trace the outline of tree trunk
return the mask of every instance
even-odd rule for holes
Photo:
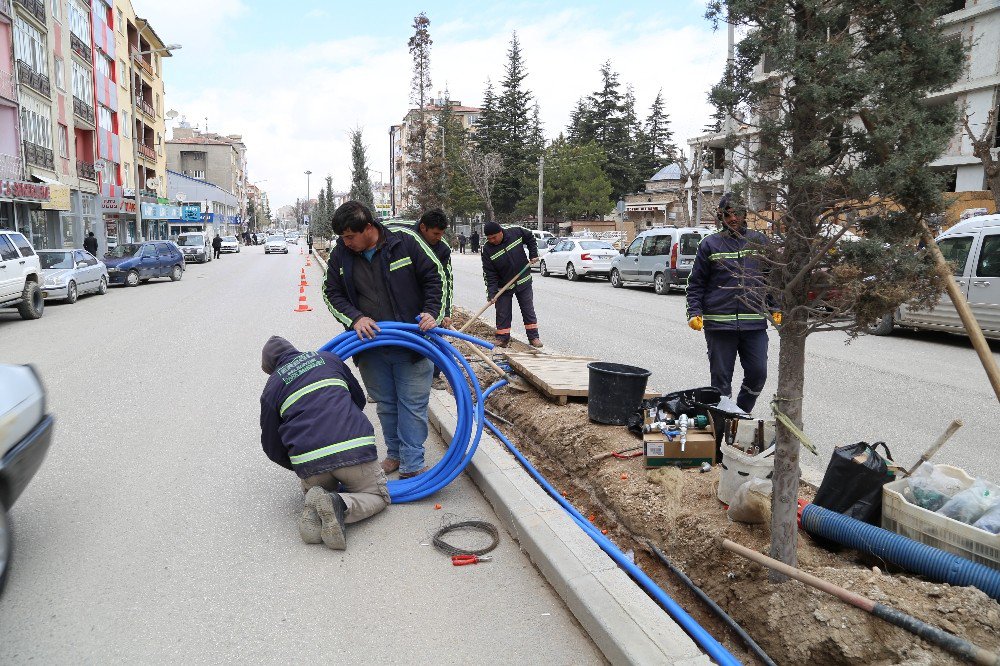
[[[773,479],[771,537],[771,557],[792,566],[797,566],[796,546],[797,538],[797,505],[800,470],[799,462],[800,442],[790,431],[778,421],[776,429],[777,438]],[[780,340],[778,370],[778,385],[775,397],[776,405],[797,427],[802,428],[802,401],[804,384],[805,347],[807,330],[803,313],[799,321],[785,321],[779,333]],[[787,577],[772,570],[770,575],[772,582],[784,582]]]

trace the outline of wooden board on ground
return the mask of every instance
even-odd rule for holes
[[[561,405],[565,405],[570,397],[587,398],[589,391],[589,376],[588,363],[598,360],[590,357],[524,353],[497,349],[507,358],[514,372],[538,389],[545,396]],[[647,390],[645,398],[660,396],[659,392]]]

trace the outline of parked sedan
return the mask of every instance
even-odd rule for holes
[[[45,392],[37,375],[30,366],[0,365],[0,425],[0,486],[0,593],[6,581],[12,546],[12,534],[7,521],[7,514],[41,465],[50,445],[54,419],[45,413]]]
[[[43,280],[43,297],[50,300],[59,299],[71,304],[76,302],[79,295],[90,293],[105,294],[109,285],[107,266],[85,250],[38,250],[37,254],[41,264]]]
[[[289,251],[284,236],[280,235],[273,235],[268,237],[265,246],[265,254],[276,253],[281,253],[288,254]]]
[[[167,277],[176,282],[182,278],[184,270],[184,258],[179,248],[171,241],[149,241],[142,243],[131,243],[120,245],[106,255],[104,262],[107,266],[110,284],[123,284],[129,287],[133,287],[152,278]]]
[[[612,260],[619,255],[610,242],[600,240],[568,238],[563,239],[543,257],[539,264],[541,276],[547,276],[555,273],[565,274],[568,280],[577,282],[581,277],[594,275],[607,277],[611,268]]]
[[[234,236],[223,236],[220,251],[220,253],[240,253],[240,247],[238,239]]]

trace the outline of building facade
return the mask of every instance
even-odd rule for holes
[[[176,227],[192,220],[190,213],[196,206],[202,222],[210,227],[217,235],[236,235],[242,231],[240,216],[240,202],[234,194],[205,180],[168,170],[167,175],[168,195],[171,200],[183,202],[178,215],[168,221],[169,226]]]
[[[174,130],[171,139],[166,142],[167,151],[167,166],[169,170],[196,180],[204,181],[232,194],[237,202],[235,216],[234,233],[243,226],[246,216],[248,198],[247,167],[247,148],[239,134],[222,135],[193,128],[185,119]]]

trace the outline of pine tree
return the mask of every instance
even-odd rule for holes
[[[628,192],[637,192],[642,188],[646,179],[650,178],[653,172],[650,171],[651,166],[642,151],[644,145],[648,143],[644,128],[637,115],[634,89],[632,85],[628,83],[623,101],[623,117],[627,132],[627,160]]]
[[[374,215],[374,201],[367,163],[367,152],[363,142],[361,128],[356,128],[350,132],[352,162],[351,173],[352,181],[349,198],[367,205]]]
[[[488,79],[483,95],[483,101],[476,125],[475,140],[478,150],[486,154],[493,152],[498,152],[501,141],[501,124],[497,106],[498,102],[493,87],[492,82]]]
[[[629,130],[625,115],[625,101],[621,92],[618,74],[612,70],[611,62],[607,61],[601,66],[602,88],[588,97],[589,108],[580,126],[588,132],[581,132],[581,138],[588,139],[589,129],[592,128],[593,140],[601,149],[607,158],[605,170],[612,184],[613,197],[618,199],[633,190],[634,178],[631,172],[631,151]]]
[[[531,148],[532,128],[530,112],[532,93],[524,88],[524,81],[527,75],[516,31],[512,36],[507,54],[508,60],[505,69],[505,75],[501,83],[501,93],[497,101],[497,115],[499,119],[500,141],[496,151],[503,161],[504,171],[499,178],[494,191],[494,203],[497,214],[502,218],[509,219],[522,195],[534,166],[534,152]]]
[[[428,29],[430,22],[425,13],[420,13],[414,19],[413,25],[414,33],[408,41],[409,50],[413,59],[413,76],[411,84],[411,102],[417,105],[416,112],[411,124],[408,141],[411,147],[408,149],[412,176],[413,189],[407,196],[414,198],[416,206],[422,210],[438,207],[440,203],[440,191],[441,187],[440,172],[441,166],[440,155],[431,149],[435,137],[431,114],[427,108],[432,103],[430,64],[430,48],[433,42]]]
[[[669,115],[665,112],[661,89],[657,94],[650,108],[650,113],[645,120],[645,133],[648,140],[649,155],[656,164],[655,168],[659,169],[674,161],[677,149],[676,145],[672,143],[673,133],[670,127]]]
[[[468,217],[484,209],[462,165],[463,154],[469,143],[468,133],[453,110],[453,106],[449,100],[438,115],[438,126],[443,138],[444,149],[443,170],[444,187],[442,195],[443,209],[452,217]]]
[[[580,98],[570,115],[570,121],[566,133],[566,138],[569,142],[580,145],[587,143],[594,140],[594,130],[591,121],[592,115],[592,110],[586,98]]]

